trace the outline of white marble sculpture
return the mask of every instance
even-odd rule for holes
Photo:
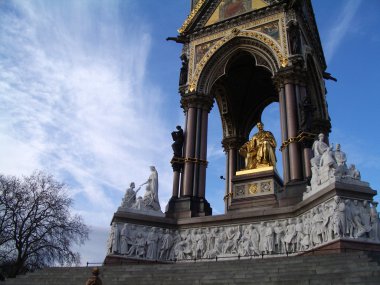
[[[135,183],[133,182],[130,183],[130,187],[127,189],[121,205],[118,210],[120,211],[131,212],[141,214],[159,216],[164,216],[160,206],[158,195],[158,174],[156,169],[153,165],[150,168],[151,173],[148,179],[143,183],[135,191]],[[140,190],[143,185],[146,185],[145,192],[143,196],[137,196],[138,191]]]
[[[314,156],[311,161],[312,178],[311,176],[310,186],[307,186],[307,189],[302,198],[306,199],[331,184],[338,182],[368,187],[369,183],[361,181],[360,173],[353,164],[347,167],[347,155],[341,149],[340,144],[337,144],[335,151],[333,146],[328,146],[324,141],[324,134],[320,134],[317,141],[314,142],[312,148]]]
[[[207,259],[220,257],[237,258],[276,254],[296,254],[301,251],[310,250],[339,239],[364,241],[380,244],[380,219],[376,208],[377,202],[349,199],[336,196],[296,217],[236,225],[232,225],[188,228],[179,230],[169,229],[156,226],[148,226],[123,223],[112,223],[110,234],[107,244],[107,251],[109,255],[117,255],[129,258],[149,260],[180,260]]]

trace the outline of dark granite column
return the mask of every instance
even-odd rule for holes
[[[238,171],[238,149],[240,148],[244,141],[244,139],[235,137],[230,137],[228,138],[224,138],[222,142],[224,149],[225,152],[227,156],[227,160],[226,167],[227,165],[226,175],[227,173],[226,182],[226,190],[225,203],[227,209],[230,202],[231,202],[231,198],[233,191],[232,179],[236,174],[237,169]]]
[[[173,199],[169,202],[166,213],[167,217],[186,218],[198,216],[212,215],[212,210],[205,198],[205,193],[207,158],[207,140],[208,114],[213,104],[213,99],[206,95],[195,93],[182,94],[181,103],[186,112],[186,120],[184,156],[184,166],[183,170],[181,195],[177,200]],[[173,179],[173,184],[178,182],[176,176]]]
[[[183,190],[180,196],[192,196],[193,192],[193,184],[194,166],[194,162],[193,160],[195,152],[195,148],[196,126],[196,119],[197,109],[193,106],[189,106],[187,113],[187,124],[185,136],[186,146],[184,152],[185,161],[184,165],[183,184]]]
[[[289,145],[288,144],[289,152],[289,159],[290,177],[290,181],[299,180],[303,180],[300,152],[298,143],[295,140],[298,134],[298,122],[297,113],[298,113],[296,96],[295,91],[295,85],[289,82],[285,82],[286,114],[288,135]]]
[[[198,197],[205,198],[206,175],[207,159],[207,145],[208,123],[208,115],[210,110],[209,108],[205,108],[200,111],[202,111],[201,122],[201,133],[200,146],[199,167],[199,180]]]
[[[281,84],[278,86],[279,92],[279,97],[280,113],[280,117],[281,135],[282,143],[286,141],[287,141],[288,137],[287,124],[286,105],[285,94],[284,86],[285,85]],[[288,183],[290,179],[289,172],[289,153],[288,148],[284,147],[286,148],[281,148],[282,153],[283,175],[284,184]]]
[[[304,171],[304,175],[306,179],[310,180],[312,175],[311,169],[311,165],[310,161],[312,158],[312,148],[313,140],[309,138],[305,139],[302,144],[303,146],[303,159]],[[299,97],[304,99],[308,96],[307,93],[306,87],[304,84],[300,84],[299,87]],[[310,133],[311,131],[311,118],[310,116],[310,122],[306,122],[309,121],[309,120],[305,118],[305,125],[302,131]],[[300,112],[305,112],[312,112],[312,108],[308,108],[304,109],[305,107],[303,103]],[[308,114],[304,114],[305,117]]]

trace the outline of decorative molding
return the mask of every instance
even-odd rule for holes
[[[200,10],[207,0],[199,0],[194,8],[191,12],[188,17],[185,21],[182,26],[178,31],[181,35],[184,32],[189,25]]]
[[[276,55],[275,59],[278,68],[287,66],[288,62],[288,57],[281,51],[281,46],[270,37],[265,34],[254,31],[240,30],[236,28],[229,31],[230,33],[216,43],[205,55],[202,59],[196,66],[195,71],[191,71],[191,76],[189,84],[189,91],[192,92],[196,90],[201,73],[211,57],[224,45],[231,40],[237,37],[248,38],[254,39],[262,43],[269,48],[272,53]]]

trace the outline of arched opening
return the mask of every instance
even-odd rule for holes
[[[255,128],[256,124],[264,119],[271,123],[266,126],[266,130],[272,131],[272,127],[275,125],[276,140],[280,143],[280,131],[279,108],[277,103],[273,107],[271,104],[279,101],[278,94],[273,83],[272,74],[268,68],[258,65],[255,55],[249,51],[242,49],[236,49],[225,63],[224,74],[217,79],[211,88],[211,95],[215,98],[219,111],[223,132],[221,136],[223,146],[225,153],[225,171],[224,175],[225,181],[225,191],[226,195],[231,192],[232,182],[232,178],[238,170],[244,168],[244,160],[238,153],[239,148],[247,141],[249,140],[251,131]],[[210,173],[215,178],[220,178],[213,173],[212,158],[211,156],[208,176],[211,180]],[[277,154],[277,160],[281,163],[281,154]],[[221,168],[221,160],[219,157],[218,168]],[[216,201],[219,209],[220,198]],[[219,185],[217,192],[219,197],[220,189]],[[278,113],[273,117],[274,111]],[[209,180],[208,185],[213,184]],[[220,185],[220,180],[216,184]],[[209,189],[213,191],[211,186]],[[215,200],[214,196],[211,200]]]

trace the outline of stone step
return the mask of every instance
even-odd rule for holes
[[[254,279],[255,284],[358,284],[380,284],[380,267],[373,257],[360,252],[337,255],[285,257],[244,260],[236,260],[204,262],[184,262],[172,264],[164,264],[104,266],[100,268],[102,281],[104,285],[139,284],[163,284],[167,285],[174,284],[178,285],[195,284],[252,284]],[[50,268],[13,279],[7,280],[4,285],[84,285],[90,274],[91,269],[83,267],[73,267],[71,268]]]

